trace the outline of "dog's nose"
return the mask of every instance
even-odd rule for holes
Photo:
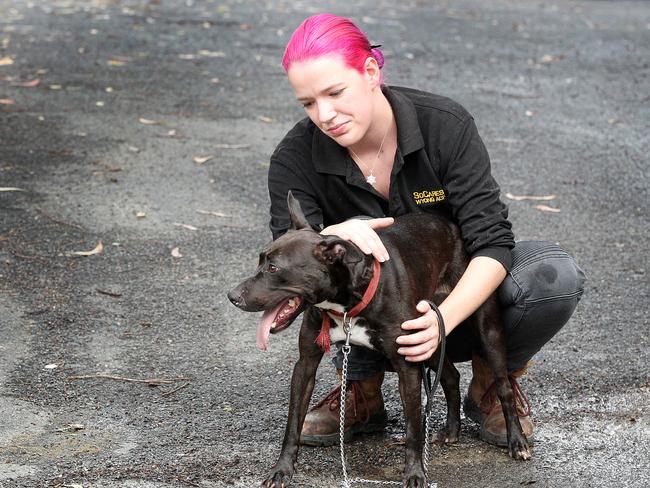
[[[227,295],[229,299],[233,304],[239,308],[243,306],[245,302],[243,298],[241,293],[236,289],[230,291]]]

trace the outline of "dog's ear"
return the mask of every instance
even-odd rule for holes
[[[301,208],[299,201],[295,198],[289,189],[287,197],[287,203],[290,217],[291,221],[291,229],[298,230],[305,228],[311,228]]]
[[[327,236],[316,247],[314,254],[317,259],[327,264],[333,264],[339,262],[341,262],[347,265],[360,261],[362,259],[353,250],[353,248],[348,241],[335,236]]]

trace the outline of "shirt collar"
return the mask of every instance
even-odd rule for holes
[[[398,131],[397,137],[398,141],[398,146],[403,156],[422,148],[424,143],[418,120],[416,108],[409,98],[398,90],[394,90],[384,85],[382,89],[390,104],[394,114]],[[314,131],[312,146],[312,161],[317,172],[345,176],[350,159],[346,149],[340,145],[316,127]]]

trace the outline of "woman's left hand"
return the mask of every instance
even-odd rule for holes
[[[417,362],[425,360],[431,357],[436,350],[440,340],[439,333],[438,320],[436,315],[426,301],[420,301],[417,305],[416,309],[423,314],[419,317],[402,323],[401,328],[408,331],[415,330],[420,331],[410,334],[399,336],[396,341],[400,347],[397,352],[405,356],[405,359],[410,362]]]

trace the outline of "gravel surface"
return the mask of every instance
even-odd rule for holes
[[[273,338],[269,353],[255,350],[255,317],[229,305],[225,293],[253,269],[260,249],[269,241],[266,171],[273,146],[302,114],[279,64],[285,43],[302,18],[322,10],[353,17],[384,50],[386,82],[434,91],[459,101],[474,115],[505,195],[557,195],[543,211],[532,201],[507,200],[518,238],[557,241],[575,256],[589,277],[585,295],[573,319],[537,357],[530,374],[521,381],[533,404],[537,435],[531,462],[515,462],[502,450],[478,441],[476,425],[466,421],[458,445],[434,449],[429,471],[437,486],[650,487],[650,389],[648,297],[650,106],[650,7],[645,1],[385,1],[329,2],[241,1],[0,0],[0,487],[59,487],[138,488],[256,486],[276,459],[284,430],[291,370],[297,355],[297,325]],[[386,433],[360,438],[348,446],[350,474],[378,479],[400,479],[404,448],[393,444],[404,428],[394,374],[383,385],[391,422]],[[302,449],[292,487],[336,487],[341,477],[337,448]],[[333,384],[333,367],[325,362],[318,372],[317,396]],[[444,402],[440,393],[434,418],[437,425],[444,423]],[[461,364],[462,388],[467,386],[471,368]],[[104,250],[86,257],[75,253],[95,250],[101,241]]]

